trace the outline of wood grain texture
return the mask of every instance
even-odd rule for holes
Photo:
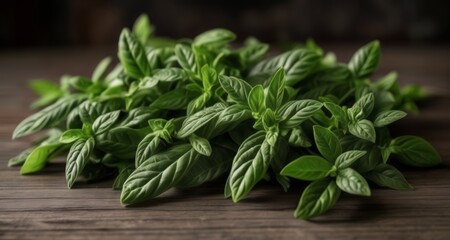
[[[429,140],[443,157],[444,162],[442,166],[430,169],[420,169],[401,167],[410,183],[415,187],[415,191],[396,191],[379,188],[373,189],[373,197],[368,198],[345,195],[330,212],[311,221],[293,220],[293,214],[303,187],[298,185],[285,194],[276,184],[260,183],[247,199],[237,204],[223,198],[223,179],[197,188],[186,190],[172,190],[147,203],[132,207],[123,207],[119,202],[120,193],[111,189],[112,181],[89,184],[77,184],[73,190],[67,190],[64,175],[64,158],[48,165],[43,172],[29,176],[20,176],[18,168],[7,168],[7,160],[29,145],[32,137],[11,142],[11,134],[16,124],[31,112],[28,106],[34,97],[25,85],[29,78],[48,78],[57,80],[61,74],[69,73],[89,75],[96,64],[105,54],[116,55],[111,49],[88,49],[12,52],[0,53],[0,239],[449,239],[450,233],[450,47],[438,48],[384,47],[379,73],[386,73],[391,70],[399,71],[401,83],[419,83],[424,85],[433,93],[431,98],[422,104],[421,115],[411,115],[394,127],[395,134],[417,134]],[[342,61],[347,61],[356,46],[338,46],[327,47],[335,50]]]

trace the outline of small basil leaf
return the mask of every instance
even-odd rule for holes
[[[151,76],[151,71],[150,64],[148,61],[145,50],[141,43],[139,41],[128,29],[124,29],[120,35],[119,44],[119,50],[118,55],[119,59],[123,66],[126,73],[130,76],[137,79],[143,78],[146,76]]]
[[[153,156],[138,167],[129,177],[124,183],[120,199],[122,203],[127,205],[142,202],[157,196],[171,188],[174,187],[191,168],[199,157],[199,154],[194,151],[190,145],[183,144],[172,148],[165,152],[160,153]]]
[[[71,96],[69,97],[63,98],[51,105],[45,108],[38,112],[33,114],[22,121],[15,129],[13,135],[13,139],[29,135],[37,132],[41,130],[55,126],[61,122],[68,114],[84,100],[84,97],[76,96]]]
[[[225,29],[213,29],[208,31],[207,31],[199,35],[195,38],[193,43],[196,45],[201,46],[205,46],[209,47],[214,48],[222,47],[232,41],[236,38],[235,34]]]
[[[160,151],[160,150],[163,145],[159,136],[155,133],[150,133],[140,142],[137,148],[136,153],[136,167],[138,167],[144,162],[152,156]]]
[[[86,140],[82,139],[75,142],[72,146],[70,150],[67,158],[66,167],[66,179],[68,188],[72,188],[72,187],[75,182],[77,178],[82,172],[84,168],[89,161],[89,158],[95,146],[95,142],[92,137]]]
[[[377,115],[374,121],[374,126],[377,127],[382,127],[390,124],[398,120],[403,118],[407,115],[405,112],[396,110],[390,110],[381,113]]]
[[[159,82],[171,82],[183,80],[187,78],[187,77],[183,69],[177,68],[164,68],[166,69],[161,69],[157,71],[155,71],[154,75],[150,78],[154,81]]]
[[[265,107],[264,104],[264,88],[261,86],[263,85],[255,85],[251,90],[248,97],[248,105],[252,111],[252,112],[257,113],[262,113]]]
[[[201,154],[205,156],[211,156],[212,150],[211,146],[208,140],[204,138],[198,136],[194,134],[192,134],[189,136],[189,140],[194,150]]]
[[[227,93],[228,95],[232,100],[237,102],[241,104],[247,104],[247,100],[252,87],[248,83],[241,79],[234,77],[233,77],[221,75],[219,77],[219,81],[222,87]]]
[[[281,106],[285,89],[284,70],[283,68],[279,68],[272,77],[270,81],[269,82],[267,89],[267,95],[265,98],[265,106],[275,111]]]
[[[338,156],[338,157],[335,164],[338,169],[341,169],[346,168],[352,165],[355,161],[359,159],[367,153],[366,151],[356,150],[352,150],[345,152]]]
[[[265,139],[266,135],[264,131],[259,131],[248,138],[241,144],[234,159],[230,174],[229,185],[231,189],[231,195],[234,202],[237,202],[246,196],[254,186],[258,182],[263,178],[266,173],[271,160],[273,159],[274,150]]]
[[[321,109],[322,105],[319,101],[313,100],[296,100],[294,101],[290,101],[285,104],[277,111],[277,115],[282,118],[280,125],[284,128],[292,128],[297,126],[307,119],[314,115],[317,111]]]
[[[368,120],[364,119],[349,125],[348,127],[351,134],[359,138],[370,141],[370,142],[375,143],[376,139],[376,133],[372,122]]]
[[[340,106],[334,103],[330,102],[325,102],[324,105],[331,113],[333,116],[337,121],[345,124],[346,122],[347,124],[347,115],[345,110]]]
[[[406,180],[402,173],[394,167],[390,165],[386,164],[381,164],[371,171],[363,174],[365,177],[370,180],[376,184],[380,186],[386,187],[398,190],[409,190],[414,189]]]
[[[196,113],[190,116],[185,119],[181,128],[178,132],[177,136],[180,138],[184,138],[195,132],[198,129],[206,124],[210,121],[213,120],[214,116],[215,116],[225,109],[225,106],[222,104],[217,104]]]
[[[53,158],[65,149],[65,144],[59,143],[47,143],[49,144],[44,144],[36,148],[29,154],[21,168],[20,172],[22,175],[27,174],[34,173],[40,171],[45,166],[47,162]]]
[[[79,129],[68,129],[70,130],[66,130],[61,136],[59,140],[59,142],[68,144],[76,141],[80,139],[84,139],[87,138],[87,137],[83,130]]]
[[[303,192],[299,203],[294,213],[295,218],[308,219],[320,215],[326,212],[335,205],[340,196],[341,190],[337,186],[335,182],[331,179],[327,178],[328,179],[319,180],[315,181],[310,184],[306,188]]]
[[[380,56],[380,46],[379,41],[373,41],[359,49],[352,57],[349,63],[349,69],[354,73],[356,77],[360,78],[364,78],[368,77],[374,73],[378,65],[379,60]]]
[[[441,163],[442,161],[440,156],[432,145],[424,139],[416,136],[402,136],[396,138],[392,140],[391,145],[392,152],[398,156],[401,162],[407,165],[418,167],[430,167],[435,166]]]
[[[96,118],[97,119],[93,122],[92,129],[95,134],[99,135],[107,131],[115,124],[118,119],[120,115],[120,110],[116,110],[118,111],[115,111],[103,114]]]
[[[334,163],[336,159],[342,152],[342,148],[338,138],[337,137],[332,131],[328,129],[318,125],[313,126],[314,133],[314,137],[316,145],[316,146],[323,157],[331,163]]]
[[[175,48],[175,54],[177,58],[178,62],[182,68],[188,71],[195,72],[196,70],[196,66],[194,54],[192,50],[192,49],[187,46],[181,44],[177,44]]]
[[[106,70],[110,64],[112,60],[110,57],[105,57],[107,58],[102,59],[96,67],[92,75],[92,80],[94,83],[99,82],[99,81],[104,79]]]
[[[133,33],[137,38],[142,45],[145,46],[148,42],[150,35],[152,34],[154,30],[147,15],[143,14],[138,17],[133,26]]]
[[[336,179],[336,183],[339,188],[343,191],[351,194],[365,196],[370,196],[371,194],[370,188],[366,180],[359,173],[354,170],[350,168],[346,168],[338,171],[338,174]]]
[[[309,155],[307,156],[303,156],[293,161],[283,168],[281,172],[282,175],[292,177],[297,179],[311,181],[321,179],[328,175],[333,166],[332,164],[320,156]]]

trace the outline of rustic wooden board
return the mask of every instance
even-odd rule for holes
[[[285,194],[276,184],[260,183],[247,200],[237,204],[223,198],[223,179],[191,190],[172,190],[157,199],[135,207],[122,207],[119,202],[119,193],[110,189],[111,181],[92,184],[80,184],[73,190],[66,189],[63,159],[51,164],[41,173],[30,176],[20,176],[17,168],[7,168],[7,160],[27,146],[31,138],[12,142],[10,136],[16,124],[31,112],[27,106],[34,97],[26,87],[26,81],[31,78],[50,78],[56,80],[61,74],[68,73],[89,75],[96,63],[107,53],[115,54],[109,49],[88,49],[5,52],[0,54],[0,239],[217,239],[443,239],[448,239],[450,235],[450,53],[450,47],[438,48],[389,47],[383,49],[383,60],[379,72],[384,73],[395,68],[400,74],[402,83],[421,83],[433,92],[433,97],[424,103],[421,115],[412,115],[395,127],[396,134],[419,134],[432,142],[443,157],[444,163],[441,167],[426,170],[402,167],[408,180],[415,186],[415,191],[397,191],[375,188],[371,198],[357,197],[345,195],[331,212],[312,221],[294,220],[292,215],[303,187],[295,187]],[[348,59],[355,46],[332,46],[344,62]]]

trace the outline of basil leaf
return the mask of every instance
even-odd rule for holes
[[[217,81],[218,75],[217,77],[217,73],[214,68],[213,68],[208,65],[204,65],[201,69],[201,77],[204,89],[204,90],[208,92],[211,91],[212,86],[214,86]]]
[[[338,171],[338,174],[336,179],[336,183],[339,188],[343,191],[351,194],[365,196],[370,196],[371,194],[370,188],[366,180],[359,173],[354,170],[350,168],[346,168]]]
[[[304,133],[303,129],[299,128],[293,128],[289,137],[289,144],[293,146],[307,148],[312,146],[311,142],[307,135]]]
[[[348,127],[351,134],[359,138],[375,143],[376,139],[376,135],[374,127],[372,122],[368,120],[364,119],[349,125]]]
[[[44,168],[47,162],[53,158],[65,149],[65,144],[59,143],[48,143],[37,147],[29,154],[21,168],[20,173],[23,175],[37,172]]]
[[[133,33],[137,38],[142,45],[145,46],[148,42],[150,36],[153,32],[154,30],[150,23],[150,21],[147,15],[143,14],[138,17],[133,26]]]
[[[59,140],[59,142],[67,144],[70,143],[74,142],[80,139],[86,139],[87,137],[83,130],[79,129],[68,129],[70,130],[66,130],[61,136]]]
[[[186,188],[191,188],[216,179],[221,176],[230,169],[232,162],[232,158],[233,156],[230,151],[225,150],[224,148],[218,147],[214,147],[211,156],[207,157],[203,156],[198,158],[198,159],[191,168],[191,170],[185,174],[182,178],[176,185],[177,187]]]
[[[150,199],[159,195],[170,188],[175,186],[190,169],[197,160],[199,156],[191,147],[190,145],[179,145],[164,152],[160,153],[153,156],[149,159],[141,164],[129,177],[124,183],[120,199],[123,204],[135,204]]]
[[[348,109],[349,114],[352,121],[355,122],[359,120],[361,120],[368,117],[372,111],[374,106],[374,97],[373,93],[370,93],[366,94],[357,101],[352,107],[352,108]]]
[[[236,38],[235,34],[225,29],[214,29],[207,31],[199,35],[194,39],[193,44],[200,46],[205,46],[213,48],[218,48],[222,47],[232,41]]]
[[[154,101],[151,103],[151,107],[154,108],[172,110],[186,109],[186,108],[189,103],[193,98],[193,97],[192,93],[182,88],[178,88],[170,91],[168,91],[161,95]]]
[[[407,115],[405,112],[396,110],[390,110],[388,111],[384,111],[377,115],[374,121],[374,126],[377,127],[382,127],[390,124],[398,120],[403,118]]]
[[[92,137],[86,140],[82,139],[75,142],[72,146],[70,150],[67,158],[66,167],[66,179],[68,188],[72,188],[72,187],[75,182],[77,178],[82,172],[84,168],[89,161],[89,158],[95,146],[95,142]]]
[[[267,94],[265,98],[265,106],[275,111],[280,107],[283,101],[283,98],[285,89],[284,70],[283,68],[279,68],[275,73],[269,82],[269,84],[267,88]]]
[[[294,213],[295,218],[308,219],[320,215],[328,211],[331,207],[335,205],[340,196],[341,190],[337,186],[335,182],[331,179],[327,178],[327,179],[318,180],[313,182],[304,190],[299,203]]]
[[[38,112],[33,114],[22,121],[15,129],[13,135],[13,139],[15,139],[35,133],[41,130],[55,126],[61,122],[78,104],[84,100],[84,98],[79,96],[71,96],[69,97],[63,98],[51,105],[45,108]]]
[[[184,69],[176,68],[164,68],[166,69],[161,69],[155,72],[153,76],[151,77],[152,81],[159,82],[171,82],[183,80],[188,78],[183,70]]]
[[[328,175],[333,166],[332,164],[320,156],[309,155],[307,156],[303,156],[289,163],[281,172],[281,174],[287,176],[292,177],[297,179],[311,181],[321,179]]]
[[[115,190],[120,190],[122,189],[125,182],[135,169],[136,168],[130,167],[122,167],[119,172],[113,183],[113,187],[111,187]]]
[[[307,119],[314,115],[317,111],[321,109],[322,103],[315,100],[294,100],[296,101],[291,101],[284,104],[277,112],[277,116],[281,116],[282,120],[279,124],[284,128],[292,128],[297,126]]]
[[[263,178],[273,157],[273,149],[265,139],[265,131],[259,131],[248,138],[241,144],[236,155],[233,160],[233,164],[231,169],[229,183],[231,190],[231,195],[234,202],[237,202],[246,196],[254,186],[258,182]]]
[[[316,145],[316,146],[323,157],[331,163],[334,163],[336,159],[342,152],[342,148],[340,143],[337,137],[333,132],[326,128],[322,127],[318,125],[313,126],[314,133],[314,137]]]
[[[136,153],[136,167],[138,167],[144,162],[152,156],[160,151],[161,147],[164,145],[161,141],[160,137],[155,133],[150,133],[140,142],[137,148]]]
[[[101,135],[95,136],[96,138],[97,147],[103,151],[107,152],[119,158],[126,159],[134,159],[135,155],[138,145],[148,132],[148,131],[138,129],[134,129],[126,127],[117,127],[108,131]]]
[[[306,78],[318,65],[320,61],[320,55],[313,51],[302,49],[297,49],[282,54],[268,60],[262,61],[252,68],[250,72],[250,77],[254,78],[262,75],[265,76],[270,75],[274,73],[276,69],[281,68],[285,70],[286,85],[291,86],[300,81]]]
[[[338,157],[335,164],[338,169],[341,169],[350,167],[355,161],[359,159],[367,153],[366,151],[356,150],[353,150],[342,153],[341,155],[338,156]]]
[[[99,81],[104,79],[106,70],[110,64],[112,60],[110,57],[105,57],[107,58],[102,59],[96,67],[92,75],[92,80],[94,83],[99,82]]]
[[[188,71],[195,72],[196,70],[196,66],[194,54],[191,48],[181,44],[177,44],[175,48],[175,54],[177,58],[179,65],[184,69]]]
[[[390,165],[386,164],[381,164],[371,171],[363,174],[365,177],[370,180],[376,184],[380,186],[386,187],[398,190],[409,190],[414,189],[406,180],[402,173],[394,167]]]
[[[118,119],[120,115],[120,111],[118,110],[116,111],[115,111],[107,113],[101,115],[93,122],[92,129],[95,134],[99,135],[107,131],[115,124]]]
[[[19,166],[23,165],[26,160],[28,157],[33,151],[36,147],[34,146],[32,147],[30,147],[22,151],[22,152],[15,156],[10,159],[9,159],[8,163],[8,167]]]
[[[227,93],[230,98],[234,101],[241,104],[247,104],[247,100],[250,92],[252,88],[248,83],[241,79],[234,77],[233,77],[221,75],[219,77],[219,81],[222,87]]]
[[[130,76],[137,79],[143,78],[146,76],[151,76],[152,72],[151,71],[150,64],[148,61],[145,50],[141,43],[138,40],[128,29],[124,29],[120,35],[118,56],[121,63],[124,68],[125,72]]]
[[[262,113],[265,107],[264,104],[264,89],[261,84],[256,86],[254,86],[251,90],[248,97],[248,105],[252,112],[257,113]]]
[[[198,136],[194,134],[192,134],[189,136],[189,140],[194,150],[201,154],[205,156],[211,156],[212,150],[211,146],[208,140],[204,138]]]
[[[438,165],[442,162],[441,158],[433,146],[428,142],[424,139],[416,136],[402,136],[396,138],[392,140],[391,145],[392,152],[398,156],[401,162],[407,165],[418,167],[430,167]]]
[[[354,73],[356,77],[360,78],[364,78],[368,77],[374,73],[378,65],[379,60],[380,56],[380,46],[379,41],[373,41],[364,46],[357,51],[352,57],[349,63],[349,69]]]
[[[324,105],[330,112],[337,121],[345,124],[346,122],[347,124],[347,115],[346,111],[344,111],[342,107],[334,103],[330,102],[325,102]]]
[[[190,116],[185,119],[181,128],[178,132],[177,136],[180,138],[184,138],[195,132],[198,129],[206,124],[210,121],[218,114],[220,114],[220,112],[226,108],[223,104],[217,104],[215,105],[210,107],[196,113]]]

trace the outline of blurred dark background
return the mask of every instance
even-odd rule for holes
[[[364,1],[358,0],[258,0],[237,1],[225,0],[109,0],[20,0],[20,1],[3,1],[0,8],[0,49],[52,46],[78,46],[109,45],[117,42],[119,32],[124,27],[130,27],[135,19],[142,13],[147,13],[155,26],[157,35],[176,38],[191,37],[205,30],[215,27],[224,27],[236,32],[241,40],[247,36],[255,36],[268,43],[280,43],[305,40],[307,38],[313,38],[320,42],[358,42],[379,39],[385,42],[406,43],[447,43],[450,39],[450,1],[416,0],[401,0],[391,1],[369,0]]]

